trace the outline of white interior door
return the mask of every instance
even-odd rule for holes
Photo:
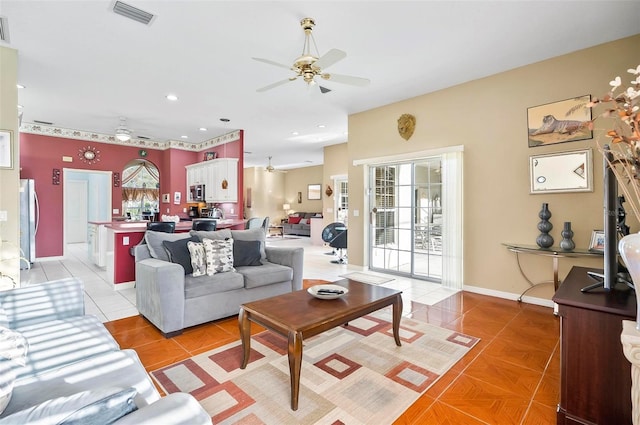
[[[65,237],[66,243],[87,243],[87,225],[88,227],[87,211],[88,207],[87,202],[88,196],[87,181],[73,180],[65,180],[66,187],[65,194]]]

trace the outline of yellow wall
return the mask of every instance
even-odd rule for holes
[[[594,139],[533,148],[528,148],[527,131],[527,108],[587,94],[601,97],[608,89],[608,82],[619,74],[628,83],[626,70],[637,66],[640,61],[640,34],[632,37],[598,46],[407,100],[350,116],[348,145],[350,205],[348,252],[350,264],[364,265],[366,248],[363,244],[366,228],[364,205],[364,166],[352,166],[354,160],[421,151],[442,147],[464,145],[464,284],[483,288],[487,292],[496,291],[518,294],[527,288],[527,283],[519,273],[514,256],[502,246],[503,242],[535,244],[539,211],[542,203],[547,202],[552,213],[553,237],[559,243],[563,221],[571,221],[577,247],[588,247],[592,229],[602,229],[602,156],[597,150],[596,140],[601,132],[596,132]],[[529,194],[529,155],[580,149],[593,148],[594,193]],[[536,280],[551,279],[551,259],[528,256],[523,259],[523,267]],[[406,112],[417,117],[416,131],[408,142],[397,133],[397,118]],[[565,275],[573,264],[603,267],[600,259],[561,260],[561,276]],[[550,298],[553,292],[552,285],[544,285],[528,293],[539,298]],[[356,209],[360,216],[353,216]]]
[[[326,186],[323,183],[323,166],[313,166],[289,170],[285,175],[285,192],[284,201],[290,204],[293,212],[321,212],[323,208],[323,200],[326,196],[324,192]],[[307,200],[307,190],[309,184],[322,184],[321,200]],[[298,203],[298,192],[301,192],[301,203]]]
[[[246,218],[257,217],[270,217],[270,224],[279,224],[280,219],[284,217],[284,213],[282,209],[283,202],[283,195],[285,188],[285,174],[280,172],[268,172],[262,167],[245,168],[244,171],[245,205],[247,200],[247,189],[251,188],[251,208],[245,207],[245,214]]]
[[[13,134],[12,147],[13,169],[0,169],[0,211],[7,211],[7,221],[0,221],[0,274],[10,279],[0,278],[0,289],[4,289],[19,281],[19,198],[18,192],[19,184],[19,173],[18,112],[17,108],[18,102],[17,85],[17,51],[6,47],[0,47],[0,130],[10,130]]]
[[[349,163],[348,150],[348,143],[343,143],[324,147],[324,154],[323,181],[323,222],[325,226],[335,221],[335,198],[338,188],[335,187],[332,177],[344,175],[347,176]],[[330,197],[324,195],[327,185],[331,186],[333,193]]]

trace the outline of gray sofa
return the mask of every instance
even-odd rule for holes
[[[322,213],[313,213],[299,212],[288,216],[286,223],[282,223],[283,229],[283,235],[289,235],[310,236],[310,223],[309,219],[312,217],[322,217]],[[300,218],[299,222],[295,223],[292,221],[299,221],[294,218]]]
[[[211,418],[190,394],[177,393],[161,398],[134,350],[120,350],[117,343],[96,316],[84,315],[84,289],[81,280],[70,278],[0,292],[0,323],[3,327],[0,349],[0,385],[10,382],[15,375],[13,389],[8,403],[0,415],[0,424],[118,424],[211,424]],[[18,333],[18,340],[25,339],[28,349],[24,366],[6,358],[7,348],[11,346],[6,337],[12,331]],[[176,416],[171,410],[179,407],[182,415]]]
[[[266,247],[264,228],[244,230],[192,231],[188,233],[176,233],[172,234],[147,231],[144,239],[145,243],[134,247],[136,280],[136,300],[138,311],[168,338],[178,334],[185,328],[238,314],[241,304],[301,289],[303,272],[303,248]],[[183,247],[189,240],[195,242],[207,239],[222,241],[233,238],[233,249],[234,261],[233,270],[214,274],[194,277],[191,271],[189,252],[185,259]],[[252,257],[253,265],[246,265],[247,257]]]

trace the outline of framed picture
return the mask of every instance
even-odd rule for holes
[[[312,184],[308,185],[308,200],[320,200],[321,198],[321,184]]]
[[[207,161],[211,160],[216,159],[217,155],[217,153],[215,152],[205,152],[204,155],[204,160]]]
[[[297,203],[302,203],[302,192],[298,192],[297,197]]]
[[[181,203],[181,192],[174,192],[174,204],[178,205],[179,204]]]
[[[13,148],[12,150],[13,135],[12,131],[8,130],[0,130],[0,168],[11,169],[13,168]]]
[[[170,203],[170,194],[168,193],[164,193],[166,194],[162,194],[162,203]]]
[[[530,194],[549,193],[574,192],[593,192],[592,155],[591,148],[587,149],[530,156],[530,182],[531,186],[530,190]]]
[[[605,235],[604,231],[598,230],[593,230],[589,247],[589,250],[592,251],[603,252],[605,244]]]
[[[579,97],[528,108],[527,112],[528,132],[528,147],[534,147],[581,140],[590,139],[594,136],[588,124],[591,119],[591,108],[586,106],[591,100],[591,95],[584,95]]]

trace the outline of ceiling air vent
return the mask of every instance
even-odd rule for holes
[[[34,123],[45,125],[53,125],[53,123],[52,122],[48,122],[39,120],[34,120]]]
[[[7,17],[3,16],[0,16],[0,41],[4,42],[9,43],[10,39],[9,38],[9,32],[8,21]]]
[[[114,13],[115,13],[128,18],[144,24],[148,26],[154,17],[154,15],[125,3],[121,1],[116,1],[113,8]]]
[[[150,138],[146,136],[136,136],[136,138],[144,140],[150,140]]]

